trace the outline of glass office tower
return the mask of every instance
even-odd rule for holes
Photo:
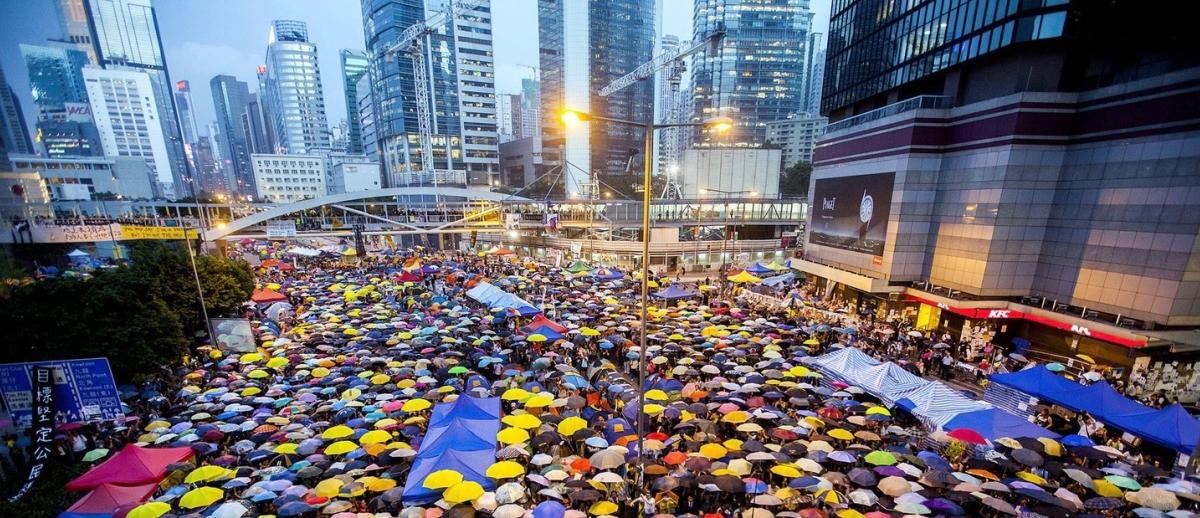
[[[103,153],[96,127],[92,116],[82,72],[82,68],[90,63],[85,52],[71,48],[50,47],[22,44],[20,50],[26,66],[32,97],[37,109],[37,123],[38,145],[50,157],[73,156],[97,156]]]
[[[341,60],[341,68],[348,125],[347,152],[357,154],[363,154],[363,145],[361,133],[361,124],[357,112],[357,81],[366,74],[369,64],[369,59],[364,52],[343,49],[340,54]]]
[[[270,124],[274,135],[276,151],[282,153],[307,154],[329,149],[329,134],[316,45],[309,41],[307,27],[304,22],[292,20],[274,20],[271,25],[266,56],[266,70],[265,81],[270,117]]]
[[[246,110],[251,99],[247,83],[239,80],[230,75],[216,75],[210,81],[210,88],[213,98],[213,104],[219,130],[218,145],[219,153],[222,158],[222,168],[229,177],[236,193],[244,195],[251,195],[255,194],[254,176],[250,165],[248,139],[242,120],[242,115]]]
[[[607,97],[599,97],[598,90],[653,58],[656,38],[656,2],[652,0],[539,0],[539,51],[542,85],[543,151],[546,165],[563,166],[564,187],[568,195],[586,195],[593,173],[599,173],[604,183],[628,184],[627,177],[639,176],[642,169],[644,132],[634,127],[613,124],[589,123],[565,129],[556,116],[562,108],[581,110],[596,115],[643,122],[650,122],[654,115],[654,81],[641,81]]]
[[[758,147],[766,141],[766,123],[798,115],[804,111],[806,57],[813,14],[807,0],[696,0],[694,6],[693,39],[702,39],[723,27],[727,32],[718,52],[696,54],[692,61],[693,120],[700,121],[718,116],[729,116],[734,120],[735,128],[717,138],[700,129],[696,133],[693,144],[704,147],[717,146]]]

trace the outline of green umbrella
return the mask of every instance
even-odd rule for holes
[[[470,371],[465,367],[460,365],[450,368],[448,372],[451,374],[464,374]]]
[[[1104,478],[1117,487],[1133,491],[1140,490],[1142,487],[1137,481],[1130,477],[1117,475],[1109,475]]]
[[[868,463],[874,465],[893,465],[897,463],[896,457],[892,453],[885,451],[877,450],[871,452],[864,457],[864,460]]]
[[[92,462],[103,458],[109,454],[109,450],[104,448],[99,448],[90,451],[85,454],[83,458],[83,462]]]

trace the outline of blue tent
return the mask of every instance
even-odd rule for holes
[[[1079,390],[1082,386],[1050,371],[1043,364],[1031,368],[1012,373],[994,374],[989,377],[990,382],[1009,387],[1039,398],[1051,399],[1047,396],[1055,395],[1070,391]]]
[[[949,430],[964,428],[978,432],[987,439],[994,440],[1002,437],[1017,438],[1032,438],[1045,437],[1055,439],[1060,438],[1059,434],[1054,433],[1009,412],[996,408],[989,409],[959,414],[945,423],[942,428]]]
[[[599,280],[616,280],[624,278],[624,274],[614,269],[597,268],[597,269],[590,272],[587,276],[588,277]]]
[[[442,491],[425,488],[423,482],[429,474],[442,469],[449,469],[461,473],[465,480],[475,481],[487,489],[494,489],[495,483],[486,476],[486,469],[494,463],[497,444],[496,435],[500,427],[500,398],[479,398],[463,395],[451,403],[439,403],[433,410],[430,423],[404,487],[403,500],[406,504],[425,504],[439,500]]]
[[[794,271],[782,274],[764,278],[761,283],[762,284],[773,287],[780,284],[794,280],[795,276]]]
[[[1153,408],[1141,404],[1120,394],[1107,383],[1102,381],[1085,387],[1077,384],[1076,389],[1056,394],[1049,394],[1040,397],[1075,411],[1085,411],[1098,418],[1107,420],[1127,416],[1148,414],[1154,412]]]
[[[686,289],[674,284],[673,284],[668,287],[652,294],[653,296],[667,300],[674,300],[695,297],[698,293],[694,290]]]
[[[1191,454],[1200,440],[1200,422],[1178,403],[1151,413],[1117,417],[1112,419],[1114,425],[1127,430],[1157,444],[1167,447],[1184,454]]]
[[[745,269],[748,272],[757,276],[760,275],[776,272],[774,270],[757,262],[755,264]]]
[[[540,334],[546,337],[548,342],[552,342],[556,340],[565,338],[565,336],[546,325],[543,325],[538,327],[529,329],[528,334]]]

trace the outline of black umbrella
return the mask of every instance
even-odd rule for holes
[[[735,476],[721,476],[716,478],[714,483],[722,492],[737,493],[741,493],[745,492],[745,485],[741,479]]]
[[[864,487],[871,487],[877,484],[877,478],[871,471],[861,468],[853,468],[847,475],[850,481],[859,486]]]
[[[1011,454],[1012,458],[1018,462],[1027,466],[1034,467],[1041,466],[1044,462],[1043,456],[1032,450],[1023,448],[1012,451]]]

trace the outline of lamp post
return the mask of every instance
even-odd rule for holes
[[[652,185],[652,168],[651,159],[654,147],[654,132],[659,129],[681,127],[706,127],[719,132],[728,131],[733,125],[733,121],[725,116],[696,123],[669,123],[663,124],[645,123],[593,115],[575,110],[565,109],[559,112],[560,119],[566,125],[573,125],[581,122],[598,121],[640,128],[645,131],[643,163],[643,200],[641,230],[642,258],[640,268],[641,281],[640,300],[640,322],[638,368],[639,409],[636,427],[638,438],[637,462],[639,477],[639,486],[645,482],[643,457],[644,451],[644,423],[643,415],[645,403],[645,358],[647,346],[648,307],[650,208]]]

